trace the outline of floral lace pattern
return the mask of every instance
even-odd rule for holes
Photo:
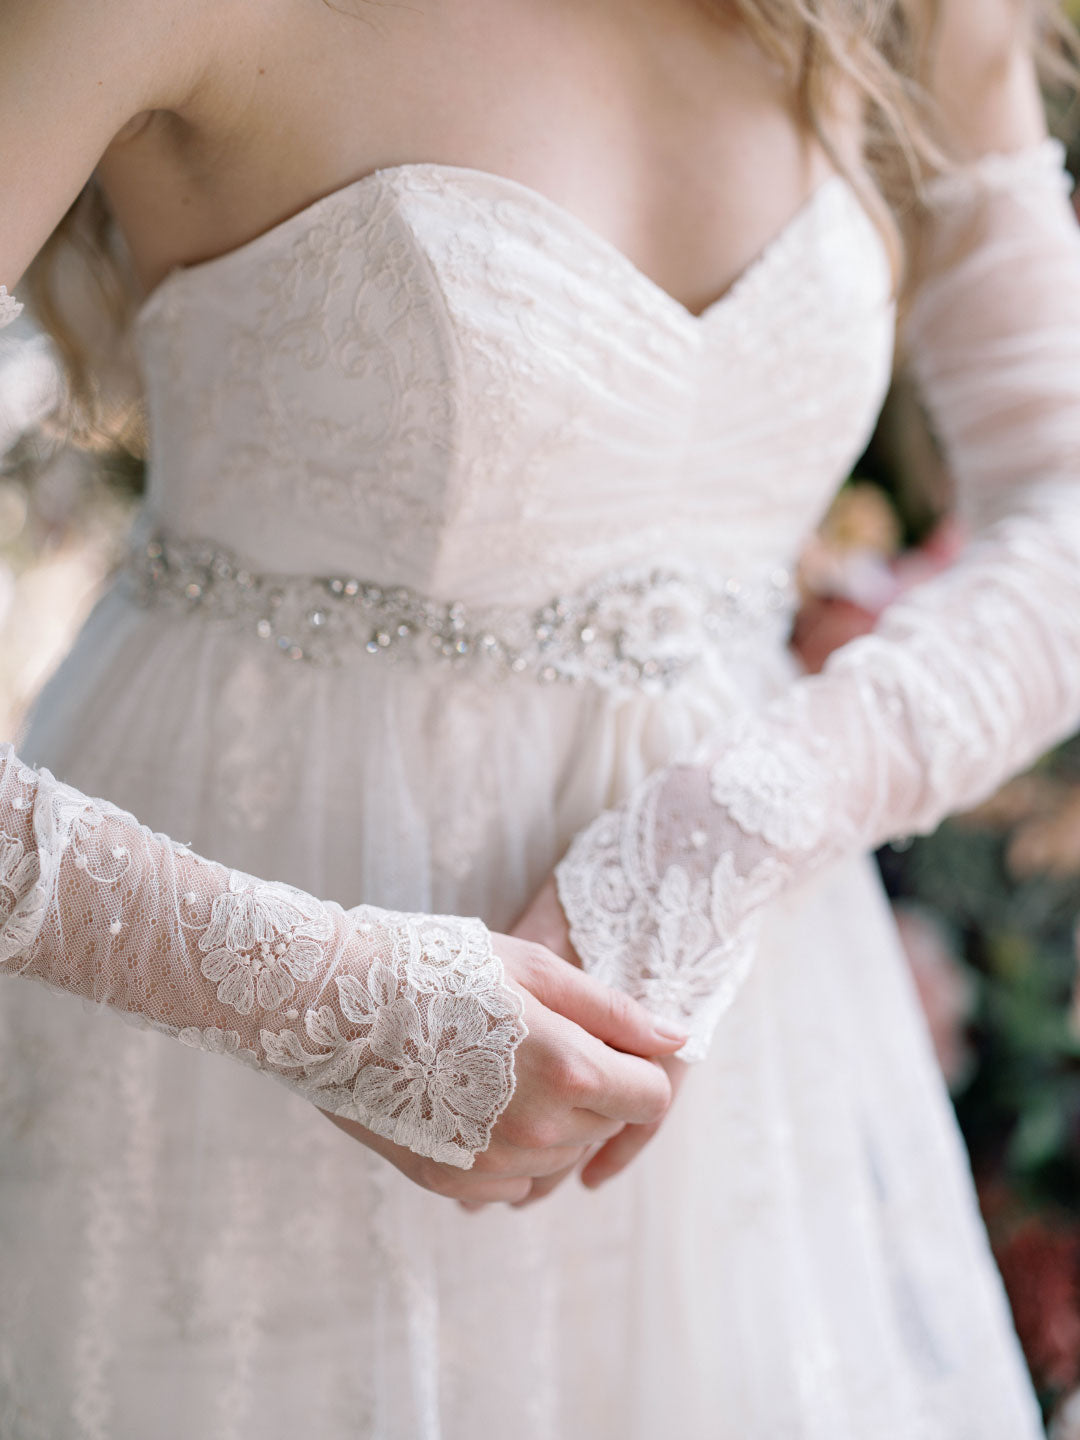
[[[659,771],[616,811],[607,813],[578,835],[556,872],[574,943],[586,966],[692,1028],[684,1059],[698,1058],[749,967],[754,938],[770,900],[840,857],[934,827],[950,812],[976,803],[1080,724],[1080,485],[1075,385],[1046,377],[1080,377],[1080,237],[1068,199],[1062,147],[1051,141],[1019,157],[990,157],[971,173],[932,192],[935,209],[926,262],[906,323],[909,357],[955,470],[964,510],[981,524],[977,536],[949,571],[913,590],[884,613],[874,633],[840,648],[819,676],[805,677],[756,715],[741,716],[703,744],[694,762]]]
[[[619,811],[608,812],[577,836],[556,871],[560,900],[570,922],[571,940],[590,972],[605,983],[633,994],[654,1013],[684,1024],[692,1037],[679,1053],[683,1060],[703,1060],[713,1025],[736,994],[751,964],[760,910],[783,886],[792,872],[786,862],[767,854],[750,863],[744,874],[737,870],[733,850],[717,846],[715,837],[695,827],[670,846],[657,843],[658,807],[673,772],[693,785],[700,773],[687,767],[650,778]]]
[[[798,737],[792,742],[782,737],[756,734],[750,729],[740,737],[733,737],[710,768],[709,779],[712,800],[727,811],[733,821],[746,835],[760,837],[775,849],[796,853],[808,852],[822,842],[827,832],[829,773],[818,757]]]
[[[13,295],[9,295],[6,286],[0,285],[0,329],[14,321],[23,310],[23,306]]]
[[[476,1151],[484,1148],[492,1095],[504,1089],[505,1054],[515,1044],[520,1010],[507,993],[493,984],[490,950],[482,941],[481,930],[400,916],[391,926],[396,966],[377,962],[366,977],[336,976],[339,1010],[356,1034],[349,1040],[342,1033],[331,1005],[308,1011],[303,1028],[316,1050],[306,1050],[295,1030],[261,1032],[261,1042],[272,1065],[285,1072],[295,1071],[305,1092],[324,1107],[359,1120],[390,1140],[452,1162],[462,1147]]]
[[[0,831],[0,924],[5,923],[14,910],[20,898],[29,891],[37,879],[39,869],[37,857],[27,853],[21,841],[5,831]]]
[[[467,1169],[489,1142],[492,1126],[513,1095],[515,1049],[525,1035],[520,997],[506,985],[486,927],[477,919],[407,914],[363,906],[345,911],[283,883],[269,882],[214,864],[138,825],[133,817],[27,768],[4,746],[0,761],[0,967],[112,1006],[194,1048],[232,1057],[274,1075],[326,1110],[348,1117],[425,1156]]]
[[[601,576],[660,566],[742,583],[749,610],[770,602],[768,577],[787,569],[845,469],[865,446],[887,384],[894,330],[888,262],[879,233],[849,182],[836,175],[823,183],[735,288],[696,318],[566,210],[506,177],[419,162],[372,173],[283,222],[254,245],[165,279],[139,314],[137,329],[153,442],[146,538],[159,531],[165,564],[147,588],[205,617],[231,609],[265,644],[302,663],[350,638],[390,659],[416,607],[384,617],[305,579],[315,576],[463,604],[470,616],[492,606],[531,615],[555,597],[579,595]],[[241,594],[185,548],[205,538],[211,555],[235,554],[253,585]],[[777,412],[786,414],[784,434],[762,447],[762,428]],[[553,648],[557,668],[574,665],[577,636]],[[734,605],[719,641],[735,642],[743,623]],[[603,613],[597,631],[596,651],[620,616]],[[260,609],[287,575],[279,609]],[[688,597],[674,590],[669,607],[677,621]],[[753,473],[753,486],[726,482]]]
[[[328,916],[303,893],[281,884],[265,884],[233,871],[229,878],[228,889],[214,898],[210,923],[201,934],[197,946],[203,954],[200,967],[203,976],[217,985],[217,1000],[245,1016],[250,1014],[256,1002],[262,1011],[276,1010],[295,993],[295,981],[308,982],[315,978],[332,927]]]
[[[753,730],[743,717],[731,725],[731,739],[714,765],[677,765],[654,774],[617,810],[607,812],[578,835],[555,871],[560,899],[569,921],[572,942],[591,973],[609,984],[630,992],[655,1012],[685,1025],[692,1037],[679,1053],[682,1060],[703,1060],[714,1025],[735,997],[750,965],[764,908],[793,878],[809,852],[819,861],[841,850],[840,831],[824,828],[831,776],[827,764],[807,764],[792,736]]]

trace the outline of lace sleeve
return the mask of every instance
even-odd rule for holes
[[[268,882],[222,867],[143,827],[130,815],[60,784],[47,772],[27,768],[6,745],[0,748],[0,974],[31,976],[53,987],[110,1006],[191,1046],[225,1054],[276,1077],[314,1103],[426,1156],[466,1169],[489,1142],[492,1126],[514,1093],[514,1052],[525,1034],[520,997],[508,987],[486,928],[479,920],[392,912],[366,906],[345,910],[282,883]]]
[[[0,329],[13,322],[22,311],[23,305],[8,293],[6,286],[0,285]]]
[[[901,836],[929,832],[950,812],[974,805],[1080,724],[1080,235],[1070,201],[1063,147],[1049,141],[1015,155],[990,157],[931,187],[928,250],[901,338],[928,410],[949,455],[973,539],[955,565],[888,607],[873,633],[836,650],[820,675],[801,678],[773,703],[730,724],[687,763],[659,770],[619,809],[604,813],[576,839],[555,873],[572,939],[587,969],[692,1030],[683,1058],[700,1058],[750,964],[766,903],[835,860]]]

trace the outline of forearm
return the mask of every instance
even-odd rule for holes
[[[401,914],[363,905],[347,911],[284,884],[262,881],[204,859],[104,802],[93,800],[22,764],[9,747],[1,747],[0,763],[0,973],[26,976],[115,1009],[195,1046],[229,1054],[284,1081],[312,1101],[416,1152],[458,1166],[469,1167],[513,1093],[515,1050],[525,1032],[519,999],[507,985],[486,927],[477,919]]]

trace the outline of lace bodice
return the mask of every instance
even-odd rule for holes
[[[537,607],[621,570],[669,562],[711,578],[761,584],[776,569],[787,569],[868,435],[888,381],[893,330],[888,263],[878,233],[844,178],[828,179],[728,294],[695,318],[576,217],[518,182],[452,165],[412,164],[378,172],[324,198],[236,252],[165,278],[137,320],[153,440],[148,518],[171,541],[211,540],[258,572],[353,577],[472,607]]]

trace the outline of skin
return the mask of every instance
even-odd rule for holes
[[[96,170],[147,293],[172,269],[220,255],[375,168],[420,160],[480,168],[521,181],[576,215],[694,314],[723,295],[832,170],[832,161],[799,124],[796,101],[774,63],[701,0],[338,0],[138,0],[0,0],[0,282],[12,289],[90,175]],[[627,1165],[660,1124],[686,1068],[671,1058],[681,1040],[656,1034],[644,1011],[583,976],[550,878],[517,924],[514,937],[494,937],[509,978],[525,995],[530,1035],[518,1052],[518,1089],[486,1152],[469,1173],[431,1164],[345,1121],[334,1121],[424,1187],[468,1203],[534,1200],[547,1193],[588,1156],[585,1183],[598,1184]],[[961,157],[1031,144],[1046,132],[1032,61],[1014,0],[940,0],[931,80],[951,147]],[[860,165],[863,123],[855,93],[837,83],[835,143],[845,164]]]
[[[582,964],[571,942],[567,920],[559,900],[554,876],[550,876],[513,927],[515,935],[544,945],[547,950],[578,966]],[[579,1173],[586,1188],[594,1188],[624,1170],[660,1128],[663,1117],[652,1120],[627,1124],[604,1141],[591,1146],[589,1156]],[[527,1195],[516,1203],[520,1205],[531,1203],[549,1194],[573,1172],[577,1164],[573,1162],[548,1175],[535,1177]],[[658,1059],[669,1080],[673,1101],[690,1069],[688,1065],[673,1056]]]
[[[515,1053],[516,1086],[510,1104],[493,1129],[490,1145],[467,1172],[420,1157],[348,1120],[327,1115],[340,1128],[387,1159],[418,1185],[475,1207],[493,1201],[523,1202],[533,1196],[534,1187],[569,1174],[588,1153],[632,1127],[659,1125],[671,1102],[672,1089],[661,1058],[679,1046],[680,1040],[657,1035],[646,1013],[631,1000],[597,983],[539,944],[497,935],[492,938],[510,984],[522,995],[529,1034]]]

